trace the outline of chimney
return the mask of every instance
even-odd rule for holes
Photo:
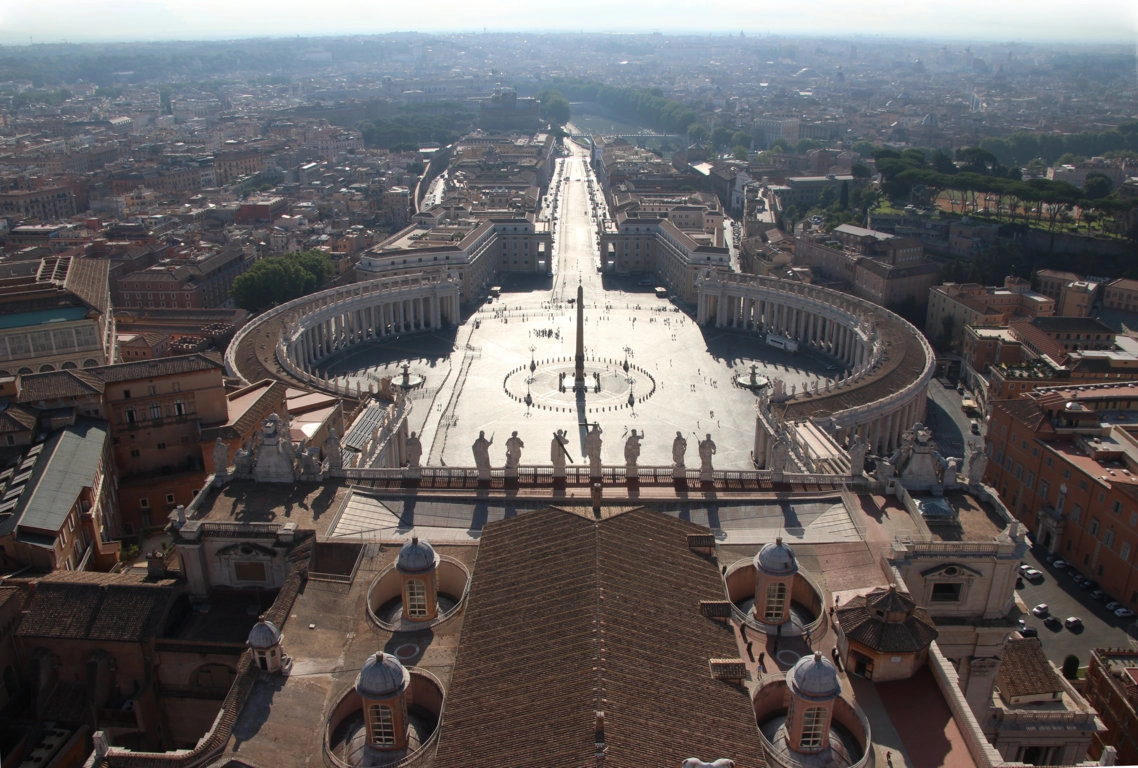
[[[167,574],[167,567],[165,555],[160,550],[153,550],[146,554],[148,577],[156,579],[166,578]]]

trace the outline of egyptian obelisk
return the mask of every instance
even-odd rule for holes
[[[577,311],[575,367],[574,390],[582,393],[586,388],[584,365],[585,358],[584,349],[584,327],[583,304],[583,285],[579,284],[576,298]]]

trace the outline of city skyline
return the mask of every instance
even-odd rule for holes
[[[307,37],[396,32],[592,32],[600,30],[617,33],[643,32],[772,35],[873,36],[975,41],[1064,42],[1082,44],[1133,43],[1138,40],[1138,8],[1121,0],[1093,0],[1079,4],[1017,0],[995,4],[971,0],[952,3],[926,1],[912,4],[895,15],[851,13],[850,5],[829,0],[805,6],[758,8],[733,0],[712,9],[672,0],[650,4],[635,2],[617,7],[591,0],[573,5],[573,10],[553,13],[537,6],[518,6],[495,0],[474,5],[441,0],[410,6],[384,6],[382,11],[354,0],[330,0],[316,17],[310,7],[253,0],[239,4],[208,0],[188,5],[170,0],[128,0],[111,4],[102,0],[48,0],[34,4],[14,4],[0,10],[0,44],[229,39],[302,35]]]

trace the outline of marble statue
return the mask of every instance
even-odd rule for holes
[[[632,429],[629,437],[627,438],[624,449],[624,453],[626,465],[630,467],[635,467],[641,450],[640,444],[644,436],[641,432],[639,435],[636,429]]]
[[[681,768],[735,768],[735,761],[725,758],[721,758],[710,762],[706,762],[698,758],[687,758],[681,763]]]
[[[416,432],[412,431],[406,441],[407,466],[411,468],[419,468],[423,449],[421,441]]]
[[[246,447],[242,447],[235,453],[235,478],[248,480],[252,478],[253,466],[253,455],[251,450]]]
[[[969,440],[968,446],[967,469],[966,473],[970,485],[979,485],[982,481],[988,458],[985,449],[985,442],[981,439]]]
[[[679,469],[684,468],[685,464],[685,455],[687,446],[687,442],[681,431],[677,431],[672,446],[672,453],[673,467]]]
[[[324,443],[324,453],[330,470],[339,470],[343,468],[343,455],[339,437],[335,427],[329,427],[328,436]]]
[[[551,453],[550,456],[554,469],[555,476],[564,476],[566,465],[566,459],[570,458],[565,447],[568,443],[568,439],[566,435],[566,430],[560,429],[554,433],[550,448]]]
[[[228,447],[219,435],[216,439],[213,450],[213,457],[214,471],[215,475],[222,476],[227,475],[228,465]]]
[[[851,472],[854,476],[860,476],[864,469],[865,459],[869,449],[869,441],[864,435],[858,434],[852,442],[850,448]]]
[[[710,433],[707,433],[705,439],[699,442],[698,447],[699,454],[701,461],[701,472],[710,472],[713,470],[712,459],[717,450],[716,445],[712,439]]]
[[[476,466],[479,471],[480,478],[485,473],[487,477],[490,471],[489,447],[493,444],[493,435],[490,439],[485,438],[484,431],[480,431],[478,437],[472,446]]]
[[[585,442],[586,452],[590,465],[590,471],[591,475],[596,476],[601,474],[601,466],[602,430],[598,423],[594,423],[590,431],[587,433]]]
[[[513,431],[510,438],[507,439],[505,444],[507,449],[506,458],[506,468],[515,469],[519,466],[521,451],[524,447],[524,443],[518,436],[517,431]]]

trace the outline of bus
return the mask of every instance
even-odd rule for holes
[[[766,334],[766,343],[771,346],[780,349],[791,352],[797,352],[798,348],[798,342],[786,336],[772,333]]]

